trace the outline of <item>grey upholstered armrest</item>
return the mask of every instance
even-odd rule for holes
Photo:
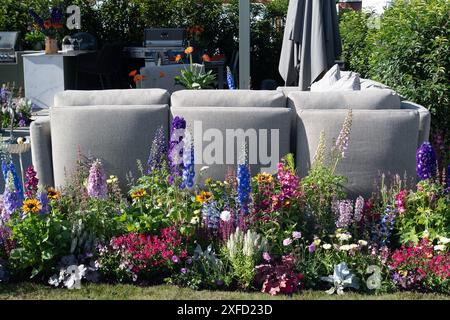
[[[419,114],[419,137],[418,146],[420,146],[424,141],[428,141],[429,139],[430,128],[431,120],[430,112],[424,107],[418,104],[409,101],[403,100],[401,103],[401,108],[404,109],[408,109],[417,110]]]
[[[33,122],[30,127],[30,132],[32,148],[32,160],[34,168],[37,172],[37,176],[39,179],[40,184],[47,186],[54,186],[51,143],[50,124],[50,119],[47,115],[46,117],[39,118]]]

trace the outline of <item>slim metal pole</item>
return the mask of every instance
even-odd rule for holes
[[[250,0],[239,0],[239,89],[250,89]]]

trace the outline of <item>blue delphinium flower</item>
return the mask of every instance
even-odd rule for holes
[[[229,67],[228,66],[226,67],[227,73],[227,80],[228,86],[230,90],[234,90],[235,89],[233,76]]]
[[[49,209],[49,202],[48,198],[47,193],[45,190],[41,190],[41,188],[40,187],[38,191],[36,194],[36,200],[38,200],[39,201],[41,205],[41,209],[40,213],[43,214],[44,214],[48,213]]]
[[[375,235],[375,237],[380,246],[384,246],[389,244],[391,235],[395,225],[395,221],[397,214],[397,209],[390,206],[388,206],[385,211],[385,212],[380,221],[379,226],[378,232]]]
[[[436,175],[436,155],[433,148],[429,142],[424,142],[417,151],[416,156],[416,169],[417,175],[421,181],[422,180],[428,179]]]
[[[250,171],[248,165],[244,163],[238,164],[237,173],[237,187],[238,201],[242,210],[246,213],[248,213],[248,204],[250,197],[251,190]]]
[[[162,126],[157,130],[152,144],[148,161],[147,174],[149,174],[154,171],[161,169],[163,162],[166,161],[167,153],[167,147],[166,138]]]
[[[183,153],[183,159],[182,180],[181,189],[187,187],[191,189],[194,185],[195,170],[194,159],[194,146],[192,142],[191,137],[188,131],[186,131],[186,135]]]
[[[23,199],[23,191],[22,184],[18,176],[14,165],[12,161],[10,159],[8,160],[3,160],[2,163],[2,171],[5,182],[6,183],[7,183],[8,177],[8,172],[11,172],[14,186],[14,188],[21,196]]]
[[[3,206],[6,214],[11,215],[13,212],[21,207],[23,203],[23,193],[19,192],[14,186],[13,175],[12,171],[8,171],[6,177],[5,181],[6,181],[4,194],[3,195]]]
[[[181,117],[175,116],[172,122],[170,137],[169,148],[169,155],[170,175],[168,179],[169,183],[172,184],[174,180],[175,176],[181,176],[181,172],[183,156],[183,147],[184,131],[186,128],[186,121]]]
[[[208,228],[211,229],[217,229],[219,225],[220,219],[220,212],[218,208],[217,207],[217,202],[215,201],[208,201],[202,204],[202,218],[204,223],[206,223]]]

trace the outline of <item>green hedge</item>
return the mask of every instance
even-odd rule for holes
[[[372,15],[367,13],[345,12],[340,16],[340,26],[342,34],[344,55],[348,68],[360,72],[362,76],[379,81],[393,88],[406,98],[427,107],[433,115],[432,125],[434,130],[442,131],[448,138],[450,134],[450,105],[449,101],[450,73],[450,52],[449,48],[450,30],[449,22],[450,0],[396,0],[384,13],[381,17],[378,29],[368,29],[367,24]]]

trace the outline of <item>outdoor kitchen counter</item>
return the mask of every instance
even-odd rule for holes
[[[25,96],[38,106],[42,108],[49,108],[53,103],[54,94],[69,89],[76,89],[75,85],[77,61],[76,57],[80,55],[93,52],[91,51],[80,51],[59,52],[58,54],[46,54],[43,52],[23,55],[24,67],[24,84]]]

